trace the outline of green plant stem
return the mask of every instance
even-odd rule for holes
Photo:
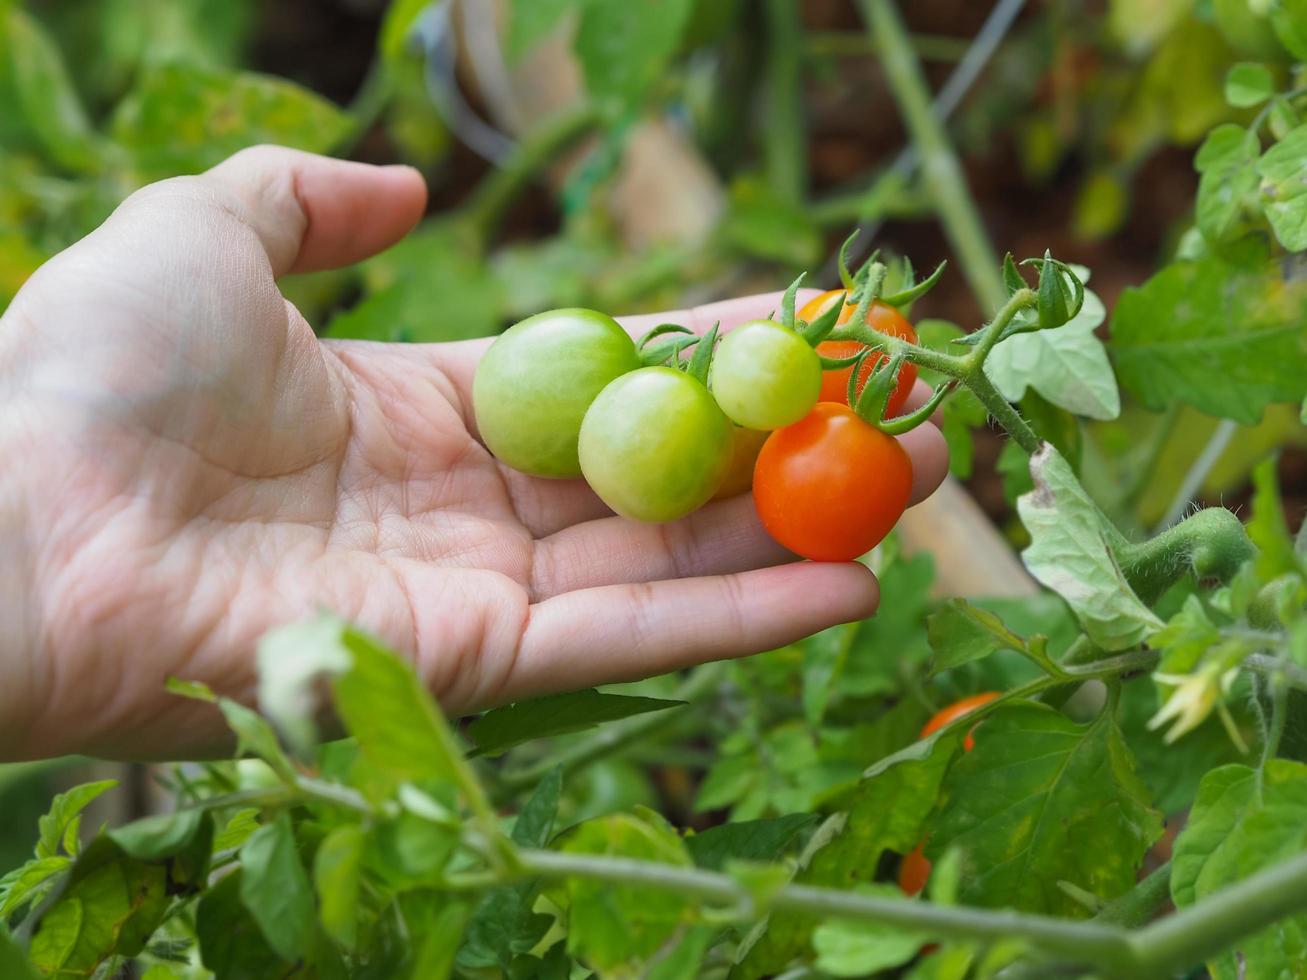
[[[779,889],[761,909],[751,891],[726,874],[634,859],[536,850],[519,851],[522,867],[529,876],[553,879],[578,878],[671,891],[737,910],[741,920],[755,919],[767,910],[843,918],[915,930],[959,940],[993,941],[1003,938],[1017,938],[1070,959],[1114,965],[1128,965],[1132,953],[1126,936],[1121,930],[1108,926],[1017,913],[947,906],[804,885],[789,885]]]
[[[1170,897],[1170,886],[1171,866],[1169,860],[1137,883],[1133,889],[1109,903],[1094,917],[1094,921],[1132,928],[1140,927],[1152,920],[1158,911]]]
[[[347,156],[373,125],[387,106],[394,91],[393,76],[384,58],[378,55],[373,61],[347,111],[350,118],[349,128],[341,138],[332,148],[332,155]]]
[[[809,31],[804,38],[803,48],[806,56],[818,59],[845,56],[867,56],[874,52],[873,45],[865,34],[849,31]],[[911,46],[918,56],[926,61],[957,62],[965,56],[971,42],[969,38],[914,32],[909,35]]]
[[[1031,453],[1035,452],[1041,444],[1039,437],[1016,409],[1003,396],[984,372],[984,363],[1005,329],[1017,314],[1036,305],[1036,294],[1028,288],[1019,290],[1007,299],[990,322],[981,329],[980,341],[965,355],[952,355],[928,349],[899,338],[879,333],[857,318],[831,332],[830,338],[837,340],[852,339],[883,350],[889,358],[900,356],[919,365],[956,379],[967,385],[995,419],[1022,448]]]
[[[765,96],[768,123],[763,127],[765,164],[770,186],[780,199],[791,205],[800,205],[805,200],[807,188],[806,140],[801,101],[801,46],[795,42],[804,35],[797,0],[764,0],[767,31],[767,57],[765,71]]]
[[[966,278],[988,312],[998,310],[1005,302],[1005,292],[999,270],[1000,264],[966,184],[965,176],[941,122],[933,111],[929,89],[912,48],[909,35],[892,0],[861,0],[861,8],[881,63],[903,119],[919,153],[924,184],[935,204],[947,235],[961,263]]]
[[[1192,967],[1227,948],[1236,941],[1289,915],[1307,909],[1307,852],[1277,863],[1133,934],[1129,942],[1135,952],[1136,966],[1129,976],[1143,978],[1167,976],[1175,971]]]
[[[1145,541],[1133,543],[1122,538],[1109,544],[1127,580],[1143,602],[1150,605],[1190,567],[1198,576],[1228,582],[1245,562],[1257,553],[1242,524],[1231,511],[1219,506],[1199,511],[1183,521]]]
[[[561,111],[541,123],[521,140],[503,166],[489,174],[477,187],[462,214],[477,235],[479,247],[484,248],[508,207],[526,185],[551,161],[596,126],[601,119],[596,107],[584,103],[575,107]]]

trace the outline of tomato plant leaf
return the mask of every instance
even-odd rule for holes
[[[0,144],[12,149],[34,141],[61,167],[74,171],[93,172],[99,169],[102,157],[101,142],[91,125],[57,46],[35,18],[15,4],[0,5],[0,118]]]
[[[25,906],[36,902],[53,882],[54,876],[72,865],[71,859],[62,855],[32,859],[9,872],[0,879],[0,925]]]
[[[1248,534],[1258,550],[1255,562],[1258,577],[1265,583],[1284,573],[1298,571],[1299,564],[1292,537],[1286,522],[1277,476],[1277,457],[1271,456],[1259,463],[1253,470],[1254,493],[1251,518],[1247,525]]]
[[[356,824],[343,824],[330,831],[320,844],[314,859],[313,878],[319,905],[319,915],[323,928],[329,936],[347,950],[355,949],[357,939],[362,856],[365,843],[365,833]]]
[[[693,4],[691,0],[589,0],[581,9],[581,20],[574,42],[574,50],[580,62],[589,94],[599,100],[614,100],[623,106],[636,102],[658,78],[677,48]]]
[[[1019,401],[1031,386],[1050,402],[1076,414],[1095,419],[1113,419],[1120,413],[1120,398],[1116,381],[1103,344],[1094,333],[1106,316],[1102,301],[1091,290],[1086,290],[1080,310],[1062,326],[1014,334],[998,344],[985,361],[985,372],[1009,401]],[[1054,280],[1056,289],[1062,288],[1059,274]]]
[[[1121,383],[1148,408],[1161,411],[1179,400],[1211,415],[1253,425],[1272,402],[1297,402],[1307,395],[1307,374],[1298,369],[1307,353],[1307,280],[1286,280],[1262,250],[1245,249],[1233,257],[1210,255],[1198,260],[1172,263],[1139,287],[1125,289],[1117,304],[1111,324],[1111,349]]]
[[[260,639],[257,652],[258,674],[258,700],[260,711],[272,721],[299,756],[307,756],[319,740],[317,720],[320,710],[320,678],[339,676],[351,667],[352,657],[344,643],[345,624],[334,616],[321,615],[272,630]]]
[[[1261,191],[1264,212],[1280,242],[1289,250],[1295,252],[1307,249],[1307,185],[1303,180],[1303,172],[1307,165],[1307,125],[1297,127],[1268,149],[1257,163],[1257,172],[1262,176]]]
[[[818,814],[800,813],[769,819],[725,823],[686,837],[685,843],[697,866],[712,870],[721,870],[728,861],[770,862],[779,860],[794,840],[804,832],[816,826],[822,820]]]
[[[51,857],[57,854],[69,826],[92,801],[118,785],[117,780],[103,780],[78,786],[55,796],[47,813],[39,819],[38,825],[40,834],[35,851],[37,858]]]
[[[244,872],[239,868],[221,879],[201,895],[196,910],[196,932],[202,963],[220,980],[248,977],[278,977],[287,967],[268,943],[260,927],[241,900]]]
[[[419,781],[427,779],[464,786],[476,782],[442,713],[409,664],[362,632],[351,628],[342,634],[353,659],[350,669],[332,682],[336,709],[349,732],[358,740],[360,753],[377,772],[397,781]]]
[[[513,0],[505,53],[510,63],[518,62],[539,42],[552,33],[567,12],[576,6],[572,0]]]
[[[928,636],[934,655],[932,672],[947,670],[983,658],[1000,649],[1025,650],[1027,645],[1024,639],[1007,628],[995,613],[971,605],[964,600],[954,598],[948,600],[927,619]]]
[[[1219,242],[1229,239],[1242,229],[1241,218],[1258,187],[1257,161],[1261,151],[1259,140],[1254,132],[1232,124],[1224,124],[1210,132],[1195,157],[1195,167],[1201,175],[1196,206],[1196,222],[1203,235],[1210,241]]]
[[[208,872],[214,837],[213,819],[208,812],[200,809],[185,809],[179,811],[148,816],[109,831],[107,836],[129,856],[143,860],[156,861],[169,858],[169,880],[173,886],[192,887],[203,884]]]
[[[170,900],[166,892],[166,871],[163,866],[130,859],[107,837],[99,837],[83,851],[70,871],[67,883],[37,925],[29,950],[29,960],[43,972],[89,976],[111,955],[135,956],[144,948],[146,941],[162,920]]]
[[[1302,0],[1279,0],[1270,7],[1271,25],[1276,37],[1285,48],[1297,58],[1301,60],[1307,59],[1307,3]]]
[[[1225,96],[1230,105],[1241,108],[1246,108],[1258,105],[1270,98],[1275,92],[1275,83],[1270,70],[1265,64],[1242,62],[1233,65],[1227,73],[1225,80]]]
[[[476,743],[476,755],[496,756],[514,746],[530,740],[580,731],[630,716],[685,706],[685,702],[645,697],[609,694],[590,689],[518,702],[486,713],[467,726],[467,733]]]
[[[1146,789],[1135,773],[1133,760],[1110,709],[1083,727],[1041,703],[1017,702],[1002,706],[979,723],[974,734],[975,748],[954,763],[943,783],[939,813],[932,821],[926,851],[932,859],[955,847],[960,853],[963,873],[959,898],[962,903],[1078,917],[1086,911],[1057,885],[1065,880],[1107,901],[1132,888],[1143,853],[1162,831],[1160,816],[1151,807]]]
[[[602,975],[616,975],[651,957],[677,930],[694,922],[697,912],[694,900],[666,891],[654,891],[635,884],[612,884],[577,878],[567,880],[569,951]],[[625,812],[585,822],[567,833],[560,841],[560,849],[569,853],[634,857],[679,866],[691,866],[691,859],[681,839],[672,831]]]
[[[836,919],[822,924],[813,932],[812,943],[816,956],[816,966],[825,973],[838,977],[865,977],[903,964],[915,957],[920,949],[930,938],[929,934],[915,932],[899,927]],[[886,884],[858,884],[853,892],[879,897],[907,901],[899,890]]]
[[[1170,891],[1177,907],[1186,908],[1257,871],[1282,861],[1307,849],[1307,765],[1282,758],[1268,761],[1260,780],[1257,771],[1244,765],[1229,765],[1210,771],[1203,779],[1187,824],[1175,842]],[[1283,920],[1243,940],[1207,963],[1215,980],[1233,980],[1237,977],[1291,976],[1307,956],[1307,916],[1300,915]]]
[[[275,143],[313,152],[324,152],[346,133],[351,123],[338,107],[307,89],[284,79],[247,72],[230,72],[177,62],[145,67],[133,90],[118,106],[111,122],[111,136],[129,152],[138,179],[146,181],[208,169],[241,149],[261,143]]]
[[[936,802],[944,774],[960,746],[964,733],[961,729],[920,740],[869,768],[863,779],[838,801],[841,812],[820,827],[809,841],[794,878],[798,883],[847,889],[873,880],[879,860],[887,850],[906,855],[914,849],[923,835],[926,820]],[[817,921],[807,916],[776,912],[752,931],[737,953],[737,971],[742,978],[754,978],[777,973],[796,956],[809,949]]]
[[[1112,554],[1109,542],[1120,536],[1082,488],[1066,461],[1047,443],[1031,460],[1031,474],[1036,487],[1017,501],[1018,512],[1031,537],[1031,543],[1022,553],[1023,562],[1034,577],[1065,600],[1095,644],[1108,652],[1134,646],[1163,624],[1135,595]]]
[[[23,951],[13,939],[4,924],[0,921],[0,975],[13,980],[36,980],[36,975]]]
[[[471,968],[510,964],[514,954],[528,951],[534,947],[554,920],[551,916],[532,914],[535,885],[525,882],[495,889],[482,898],[468,922],[463,944],[458,953],[458,964]],[[522,847],[540,848],[547,846],[553,830],[563,783],[561,768],[554,768],[542,779],[518,815],[511,834],[514,843]]]
[[[284,813],[258,829],[243,845],[240,852],[243,874],[240,884],[241,900],[261,930],[270,947],[285,960],[293,961],[305,955],[309,947],[314,925],[314,903],[312,886],[299,856],[290,817]]]

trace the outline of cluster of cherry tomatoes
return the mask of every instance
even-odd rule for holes
[[[750,321],[717,338],[716,327],[702,338],[674,325],[659,326],[636,343],[611,316],[587,309],[562,309],[539,314],[512,326],[492,344],[478,367],[473,386],[474,413],[482,441],[505,464],[531,475],[558,478],[582,477],[614,512],[639,521],[664,522],[683,518],[711,500],[752,490],[760,518],[771,535],[793,552],[813,560],[847,561],[866,553],[886,536],[907,506],[912,480],[911,460],[895,438],[877,428],[877,420],[900,412],[917,377],[912,363],[893,364],[898,376],[881,379],[882,394],[872,419],[859,414],[861,394],[873,374],[887,370],[885,355],[857,341],[819,339],[861,312],[866,324],[878,333],[916,342],[914,329],[895,307],[878,301],[856,304],[847,291],[833,290],[813,299],[794,316]],[[804,331],[819,320],[825,331]]]

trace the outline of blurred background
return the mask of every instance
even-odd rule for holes
[[[912,0],[898,5],[905,42],[882,59],[864,18],[872,5],[844,0],[372,0],[0,0],[0,310],[41,262],[95,227],[135,187],[207,168],[242,147],[266,141],[378,163],[405,162],[422,170],[432,191],[428,217],[406,242],[357,268],[284,280],[285,291],[324,336],[424,342],[488,335],[539,309],[584,304],[620,315],[781,288],[804,269],[812,285],[834,285],[831,256],[853,228],[864,229],[858,244],[909,257],[920,271],[951,260],[940,285],[915,307],[912,318],[937,330],[974,329],[988,313],[984,282],[1003,254],[1056,256],[1088,267],[1107,309],[1185,247],[1198,180],[1193,150],[1213,125],[1254,115],[1225,103],[1222,79],[1234,62],[1262,56],[1266,42],[1246,0]],[[1186,406],[1154,414],[1131,402],[1128,383],[1120,420],[1075,425],[1072,441],[1103,506],[1128,533],[1162,525],[1193,500],[1241,506],[1251,464],[1276,445],[1288,514],[1307,506],[1307,439],[1294,406],[1273,406],[1252,426],[1219,421]],[[1018,544],[1011,503],[1026,479],[1024,464],[960,401],[947,420],[968,532]],[[82,764],[0,767],[0,872],[26,856],[51,791],[88,775]],[[960,161],[966,192],[956,201],[919,177],[921,157]],[[1065,414],[1030,391],[1021,407],[1054,430]],[[1017,594],[1029,587],[1003,544],[993,557]],[[149,790],[138,773],[135,792],[115,794],[116,806],[143,807]],[[935,105],[911,98],[918,64]]]

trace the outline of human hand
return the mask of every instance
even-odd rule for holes
[[[121,758],[183,757],[212,752],[225,743],[225,728],[207,707],[165,693],[168,676],[203,681],[225,695],[253,700],[255,642],[264,631],[324,607],[372,631],[413,658],[422,677],[451,713],[548,692],[652,675],[712,659],[755,653],[874,612],[878,588],[862,565],[797,563],[762,531],[749,495],[711,504],[682,522],[643,526],[613,516],[582,482],[532,479],[501,465],[477,442],[469,395],[475,364],[490,341],[419,345],[321,341],[275,285],[278,275],[351,264],[394,243],[420,218],[426,197],[421,178],[408,168],[376,168],[267,147],[244,151],[203,175],[153,184],[129,198],[99,230],[41,267],[0,320],[0,666],[0,759],[78,752]],[[938,430],[926,425],[904,437],[915,466],[914,502],[932,492],[944,475],[947,455]],[[774,294],[657,316],[700,328],[719,318],[725,328],[774,309]]]

